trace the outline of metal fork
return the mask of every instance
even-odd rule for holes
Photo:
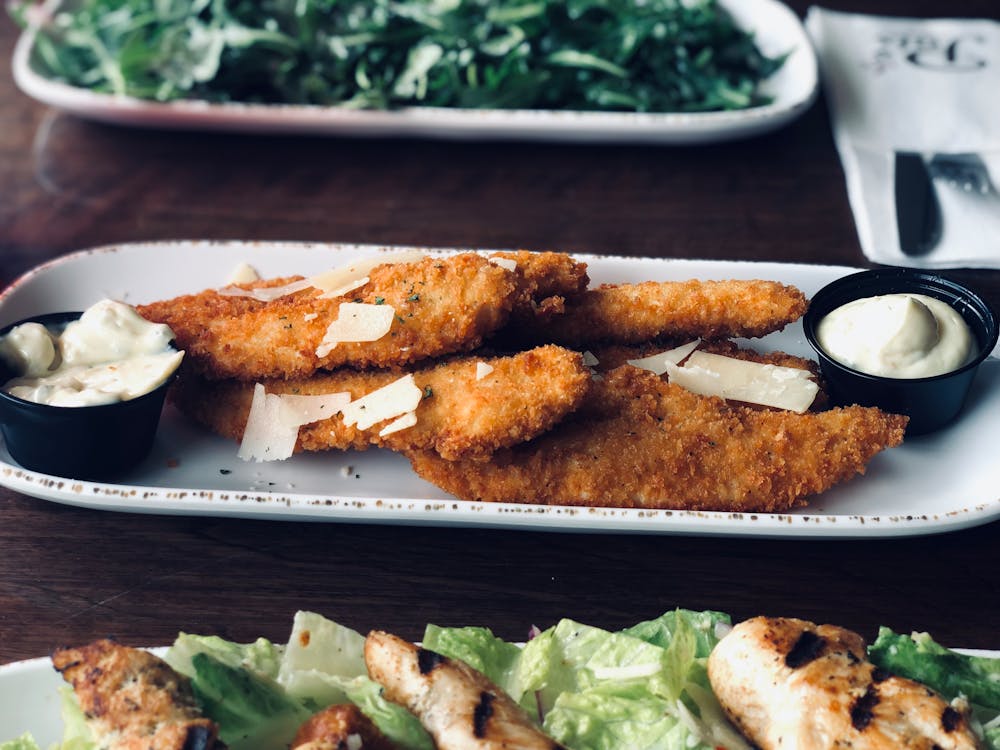
[[[933,156],[928,165],[931,176],[965,192],[986,196],[991,194],[997,196],[997,190],[992,181],[988,169],[980,157],[974,153],[962,153],[946,154],[940,153]]]

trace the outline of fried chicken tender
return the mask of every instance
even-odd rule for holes
[[[203,717],[197,704],[188,678],[176,672],[163,660],[147,651],[124,646],[108,639],[102,639],[81,647],[56,650],[52,657],[54,667],[72,687],[98,746],[112,750],[223,750],[224,746],[218,739],[218,727],[210,719]]]
[[[556,429],[530,442],[496,453],[488,462],[448,462],[429,452],[409,452],[415,473],[461,499],[480,501],[572,505],[758,512],[780,512],[804,504],[806,498],[864,471],[869,460],[883,449],[902,443],[907,418],[857,406],[801,414],[733,405],[721,399],[696,395],[645,371],[627,365],[611,371],[595,382],[583,408]]]
[[[575,260],[569,254],[556,252],[537,252],[521,250],[490,253],[490,258],[501,258],[514,262],[520,291],[519,298],[514,310],[512,323],[520,325],[529,324],[537,318],[564,313],[566,301],[576,299],[587,289],[589,282],[586,264]]]
[[[386,737],[370,719],[354,704],[337,704],[326,708],[315,714],[299,728],[290,746],[290,750],[351,750],[356,747],[362,750],[399,750],[396,744]]]
[[[530,335],[568,346],[581,347],[600,342],[634,344],[662,337],[715,339],[762,336],[780,329],[801,317],[807,308],[807,299],[799,289],[776,282],[760,280],[701,281],[689,280],[601,286],[587,291],[576,301],[566,305],[565,314],[546,318]]]
[[[483,358],[466,355],[414,373],[415,385],[426,394],[417,409],[415,426],[380,437],[380,423],[367,430],[345,425],[340,415],[300,427],[296,449],[300,451],[318,451],[334,449],[365,449],[373,445],[399,450],[431,450],[448,459],[482,460],[501,447],[508,447],[545,432],[578,407],[587,393],[590,375],[579,353],[551,345],[504,357]],[[237,381],[211,381],[185,373],[177,380],[172,397],[180,410],[218,434],[236,439],[242,438],[253,394],[254,384]],[[348,392],[356,399],[401,378],[401,372],[339,370],[305,379],[263,381],[268,393],[311,395]],[[493,369],[480,377],[480,362]]]
[[[385,264],[371,270],[368,283],[338,298],[322,298],[320,290],[310,288],[268,301],[223,294],[214,289],[136,307],[140,315],[150,321],[167,324],[175,331],[177,347],[186,350],[186,362],[210,379],[234,378],[252,380],[270,377],[302,378],[318,370],[348,365],[358,367],[392,367],[408,365],[427,358],[472,350],[488,335],[506,323],[521,292],[514,273],[473,252],[443,257],[429,257],[413,263]],[[330,323],[338,319],[340,306],[345,301],[391,306],[395,315],[389,332],[376,341],[341,343],[325,354],[320,347]],[[276,285],[275,281],[244,285],[245,290]]]

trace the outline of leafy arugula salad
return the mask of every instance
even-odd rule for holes
[[[695,112],[740,109],[768,103],[759,84],[783,65],[786,55],[767,56],[716,0],[67,0],[50,12],[28,0],[16,0],[15,17],[36,29],[33,64],[47,77],[96,91],[160,101],[195,99],[217,102],[281,103],[383,109],[417,105],[456,108],[664,112]]]
[[[622,748],[672,750],[746,749],[748,745],[725,720],[708,682],[706,663],[709,652],[730,627],[730,618],[721,612],[676,610],[614,633],[567,619],[519,644],[504,641],[484,627],[446,628],[428,624],[423,637],[423,647],[462,660],[482,672],[519,702],[553,738],[575,750],[616,750]],[[173,668],[190,677],[202,711],[219,724],[221,739],[233,750],[275,750],[286,747],[296,730],[312,713],[335,703],[353,702],[393,741],[407,750],[433,750],[433,743],[413,714],[383,698],[380,686],[367,676],[363,655],[364,635],[313,612],[298,612],[286,645],[263,639],[240,645],[217,637],[181,633],[164,657]],[[964,655],[941,647],[925,634],[899,635],[884,627],[869,650],[871,660],[894,673],[924,682],[950,700],[962,695],[970,702],[988,748],[1000,750],[1000,659]],[[69,687],[61,692],[65,734],[58,750],[97,750]],[[0,744],[0,750],[38,750],[33,740],[27,736]]]

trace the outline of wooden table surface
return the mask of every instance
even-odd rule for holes
[[[871,637],[881,623],[899,630],[926,629],[948,644],[998,649],[996,584],[1000,523],[929,537],[840,541],[554,533],[133,515],[67,507],[0,488],[0,663],[49,653],[56,646],[111,635],[133,644],[169,643],[179,629],[241,639],[286,637],[295,610],[313,609],[361,630],[378,626],[417,639],[425,622],[490,625],[501,636],[522,639],[531,625],[548,626],[564,615],[609,628],[623,626],[676,607],[725,609],[738,619],[765,612],[843,624]],[[133,130],[89,123],[36,104],[14,88],[8,65],[17,29],[5,18],[0,26],[0,287],[37,264],[78,248],[152,239],[296,240],[466,247],[516,247],[624,255],[864,265],[823,101],[786,129],[747,141],[697,147],[450,142],[446,141],[275,137]],[[830,2],[849,10],[998,17],[993,0]],[[956,271],[1000,306],[1000,273]]]

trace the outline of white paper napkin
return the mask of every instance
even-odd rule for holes
[[[935,179],[935,185],[943,222],[941,241],[924,256],[907,256],[900,250],[896,219],[894,173],[895,151],[921,152],[927,160],[935,153],[977,152],[989,168],[994,186],[1000,189],[1000,23],[984,20],[894,18],[837,12],[813,6],[807,13],[806,24],[819,58],[825,92],[862,249],[868,258],[877,263],[923,267],[1000,267],[1000,203],[968,195]]]

